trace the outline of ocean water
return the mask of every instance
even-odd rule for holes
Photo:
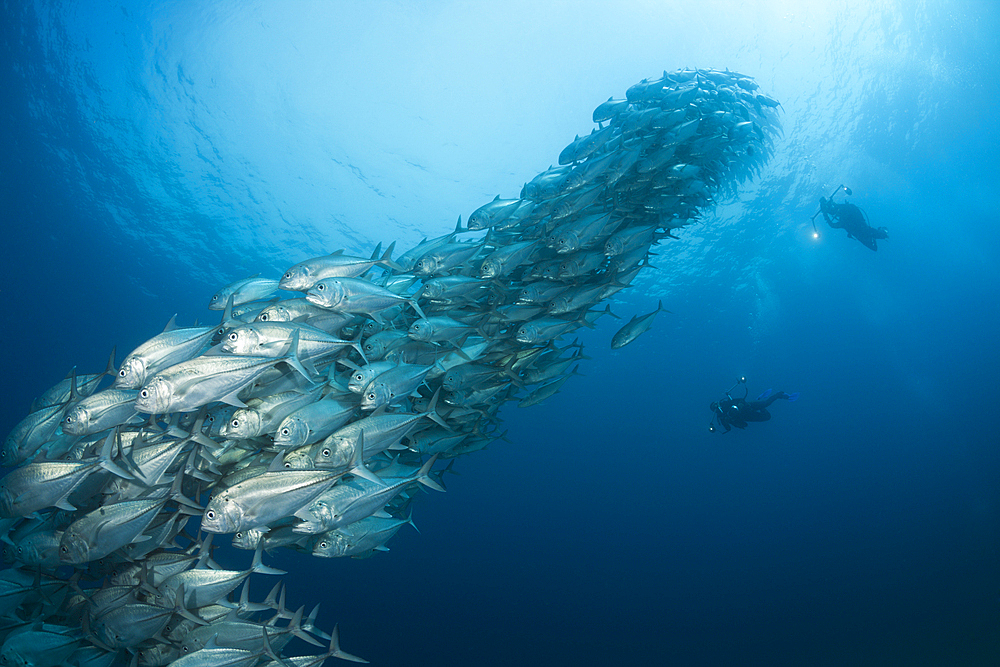
[[[654,266],[611,305],[625,319],[665,303],[651,330],[619,351],[608,344],[620,324],[607,318],[580,336],[589,358],[557,395],[538,407],[502,409],[506,438],[458,461],[446,493],[420,497],[409,527],[372,559],[327,561],[286,553],[266,561],[286,570],[290,605],[322,603],[320,626],[340,625],[343,647],[379,665],[995,665],[1000,663],[1000,441],[995,426],[1000,332],[1000,133],[1000,12],[993,2],[398,2],[5,2],[2,7],[0,197],[3,224],[0,299],[4,378],[0,425],[6,434],[27,412],[32,400],[76,366],[79,372],[100,372],[114,344],[120,359],[177,314],[181,325],[216,320],[207,300],[224,284],[257,273],[274,278],[295,262],[342,247],[357,255],[394,240],[401,249],[442,233],[494,196],[512,197],[576,135],[590,132],[592,108],[639,80],[681,67],[729,68],[751,76],[782,105],[783,136],[763,174],[658,249]],[[726,434],[708,432],[709,406],[742,374],[752,396],[768,388],[802,393],[797,403],[774,403],[771,421]],[[818,240],[808,219],[840,183],[890,237],[874,252],[821,223]]]

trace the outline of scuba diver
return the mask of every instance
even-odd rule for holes
[[[821,197],[820,202],[820,210],[811,217],[814,229],[814,238],[818,238],[819,233],[815,225],[815,217],[821,213],[829,226],[835,229],[846,229],[849,238],[854,238],[872,250],[877,251],[877,240],[889,238],[885,227],[873,228],[868,221],[867,216],[858,206],[848,203],[838,204],[833,201],[833,197],[843,189],[847,195],[853,195],[851,189],[841,184],[834,192],[829,199]]]
[[[774,394],[770,388],[764,392],[753,401],[747,401],[748,390],[745,377],[741,377],[726,393],[726,397],[716,402],[711,403],[710,409],[713,413],[713,418],[709,428],[710,433],[716,431],[716,422],[728,432],[734,426],[741,429],[745,429],[749,422],[761,422],[769,420],[771,416],[766,408],[777,399],[785,399],[791,401],[797,400],[799,396],[798,392],[790,394],[780,391]],[[744,384],[744,397],[735,399],[730,395],[736,387]]]

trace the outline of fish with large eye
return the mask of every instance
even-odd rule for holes
[[[236,306],[266,298],[279,289],[279,281],[253,276],[253,277],[233,282],[212,296],[209,305],[210,310],[224,310],[231,299],[232,305]]]

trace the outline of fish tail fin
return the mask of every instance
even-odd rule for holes
[[[184,584],[182,583],[177,587],[174,602],[174,612],[179,615],[199,625],[208,625],[207,621],[192,613],[188,608],[186,602],[186,597]]]
[[[363,478],[380,486],[385,486],[385,482],[379,477],[365,466],[364,461],[364,434],[363,430],[359,430],[357,442],[348,465],[350,473]]]
[[[249,612],[265,611],[272,608],[266,603],[253,603],[249,601],[249,583],[250,579],[248,576],[244,581],[238,605],[238,609],[241,611],[251,611]]]
[[[386,269],[401,273],[406,272],[404,268],[390,258],[395,246],[395,241],[393,241],[383,254],[376,262],[376,264]]]
[[[189,515],[198,515],[202,514],[204,509],[194,500],[183,495],[182,488],[184,470],[182,466],[175,474],[171,486],[168,497],[178,504],[178,512]]]
[[[438,400],[441,392],[441,386],[435,391],[428,406],[427,411],[423,414],[436,423],[449,431],[453,430],[444,419],[441,418],[436,409]]]
[[[311,644],[322,647],[322,645],[303,631],[302,618],[304,610],[304,605],[298,608],[289,623],[288,627],[291,634]],[[307,619],[307,623],[312,624]]]
[[[72,404],[80,399],[78,388],[77,376],[76,371],[75,365],[71,370],[71,386],[70,397],[67,403]]]
[[[420,532],[419,530],[413,521],[412,516],[413,512],[411,507],[410,507],[408,516],[406,518],[406,524],[411,525],[419,534]]]
[[[504,366],[502,370],[503,374],[507,376],[514,385],[521,389],[525,388],[523,381],[518,372],[513,369],[518,359],[514,355]]]
[[[437,482],[430,478],[429,474],[439,455],[436,453],[421,467],[418,473],[416,481],[430,488],[441,492],[445,492],[445,488]]]
[[[132,474],[116,464],[113,460],[116,454],[120,454],[120,433],[117,426],[105,439],[101,447],[98,465],[105,470],[121,478],[135,481],[136,477]]]
[[[279,611],[278,595],[281,590],[282,581],[278,580],[266,597],[262,604],[266,605],[269,610]]]
[[[115,360],[117,346],[113,346],[105,369],[102,375],[115,375],[115,371],[116,367]]]
[[[288,665],[288,663],[275,652],[271,644],[267,630],[267,626],[262,625],[261,630],[263,634],[264,650],[267,656],[276,663],[283,665]]]
[[[408,303],[410,304],[421,319],[426,319],[426,316],[418,304],[416,299],[407,299]]]
[[[290,345],[288,352],[282,359],[291,366],[310,382],[313,382],[312,377],[303,365],[298,356],[299,338],[299,331],[297,328],[292,335]]]
[[[328,634],[315,626],[315,622],[318,615],[320,604],[317,604],[312,610],[305,620],[302,625],[302,629],[322,639],[330,640],[332,636]]]
[[[345,652],[340,648],[339,639],[339,625],[335,625],[330,639],[330,643],[327,654],[328,657],[334,657],[349,661],[367,664],[369,661]]]
[[[232,312],[234,301],[234,295],[230,295],[227,300],[220,325],[220,329],[227,329],[238,325],[238,323],[234,318]]]
[[[273,568],[263,565],[262,560],[262,554],[263,550],[262,546],[258,546],[255,550],[251,567],[251,571],[263,574],[278,575],[282,575],[287,574],[287,572],[279,569]]]

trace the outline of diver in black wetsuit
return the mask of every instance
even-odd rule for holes
[[[886,227],[874,228],[869,224],[866,214],[858,207],[849,203],[838,204],[833,201],[833,196],[842,189],[849,195],[853,192],[844,186],[840,186],[829,199],[821,197],[820,202],[820,209],[817,213],[822,213],[829,226],[836,229],[846,229],[849,238],[854,238],[872,250],[877,251],[877,239],[888,239]]]
[[[713,413],[713,419],[709,427],[710,432],[716,432],[715,421],[728,432],[734,426],[741,429],[745,429],[749,422],[761,422],[769,420],[771,416],[766,408],[777,399],[785,399],[793,402],[798,399],[799,393],[788,394],[781,391],[774,393],[769,389],[752,401],[745,400],[748,393],[745,377],[741,377],[726,393],[725,398],[710,405],[710,409]],[[740,384],[744,384],[745,394],[743,398],[733,398],[730,393]]]

